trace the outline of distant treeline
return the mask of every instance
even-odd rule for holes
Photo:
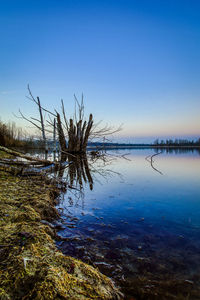
[[[23,132],[22,128],[15,126],[17,125],[13,122],[10,122],[6,124],[1,121],[0,122],[0,144],[1,146],[10,147],[22,147],[26,148],[30,147],[35,147],[35,142],[32,137],[26,135],[25,132]]]
[[[24,131],[13,122],[10,122],[6,124],[0,121],[0,145],[7,147],[13,147],[36,148],[44,148],[44,143],[40,138],[38,139],[32,137]],[[132,147],[140,147],[163,146],[167,147],[180,146],[188,146],[186,147],[195,146],[200,146],[200,138],[196,140],[178,139],[170,139],[162,140],[156,139],[153,144],[138,144],[128,143],[130,144],[123,143],[101,142],[88,142],[88,148],[94,148],[94,147],[98,148],[127,147],[125,146]],[[52,140],[47,140],[49,148],[53,148],[54,144]]]
[[[161,140],[157,139],[154,141],[154,145],[159,146],[200,146],[200,138],[196,140],[195,140],[179,139],[172,140],[172,139]]]
[[[22,132],[21,128],[17,128],[15,124],[16,123],[10,123],[6,124],[0,121],[0,145],[5,146],[17,146],[21,144],[21,140]]]

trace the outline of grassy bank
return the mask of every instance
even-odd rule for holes
[[[55,186],[42,182],[40,178],[36,178],[33,180],[14,177],[4,173],[0,173],[0,299],[105,299],[120,299],[118,292],[109,278],[103,275],[96,269],[80,261],[70,257],[64,256],[56,247],[54,243],[55,233],[54,229],[45,224],[44,220],[51,221],[59,216],[55,206],[56,197],[59,192]]]

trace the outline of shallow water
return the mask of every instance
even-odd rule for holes
[[[194,151],[181,153],[177,151],[168,153],[164,151],[160,154],[153,157],[154,163],[150,164],[150,156],[156,153],[154,149],[134,149],[131,150],[108,151],[105,160],[89,161],[90,173],[90,184],[84,181],[84,177],[80,180],[80,173],[76,169],[73,182],[80,191],[73,190],[63,194],[58,205],[62,218],[62,228],[57,233],[64,239],[57,244],[65,254],[74,256],[97,267],[105,274],[113,278],[122,289],[128,299],[177,299],[200,299],[200,183],[200,154]]]

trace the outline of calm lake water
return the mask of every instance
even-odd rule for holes
[[[135,149],[131,150],[107,151],[106,159],[89,159],[88,164],[89,168],[82,173],[84,169],[82,165],[74,169],[65,171],[65,176],[68,175],[72,182],[80,191],[76,190],[68,191],[60,197],[60,201],[58,205],[62,218],[62,229],[57,232],[64,239],[57,244],[65,254],[73,256],[99,268],[101,272],[112,278],[122,289],[128,299],[200,299],[200,164],[200,154],[196,151],[181,152],[177,151],[168,153],[164,151],[160,154],[153,157],[154,162],[151,166],[150,156],[156,153],[154,149]]]

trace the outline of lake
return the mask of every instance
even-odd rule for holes
[[[101,272],[112,278],[121,288],[127,299],[200,299],[200,163],[200,156],[199,151],[170,151],[162,150],[162,154],[157,149],[135,149],[129,150],[109,151],[101,158],[92,157],[76,167],[69,167],[64,174],[75,188],[60,196],[58,207],[61,213],[62,228],[57,233],[64,239],[56,243],[65,254],[73,256],[99,268]],[[158,152],[157,156],[150,157]],[[87,167],[83,169],[86,162]]]

